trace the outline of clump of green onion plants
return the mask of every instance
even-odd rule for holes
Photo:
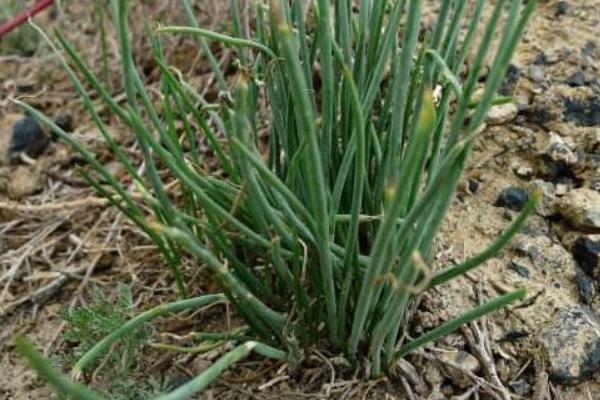
[[[212,270],[224,293],[158,306],[162,311],[138,319],[145,322],[165,312],[227,300],[245,320],[252,334],[203,374],[162,399],[181,399],[205,387],[224,369],[253,351],[297,365],[306,346],[326,343],[357,366],[368,360],[373,377],[386,372],[399,358],[477,318],[525,296],[523,288],[500,296],[408,342],[401,333],[408,322],[407,309],[416,295],[466,273],[496,254],[521,227],[539,197],[535,193],[520,215],[481,255],[435,272],[429,268],[436,236],[488,110],[495,103],[507,100],[495,95],[536,2],[517,0],[497,0],[489,18],[482,18],[485,1],[442,1],[435,26],[425,30],[421,24],[422,0],[360,1],[356,11],[351,0],[286,1],[255,1],[252,24],[243,24],[237,1],[232,0],[232,31],[225,34],[203,30],[196,24],[188,0],[180,1],[190,20],[190,27],[161,27],[151,37],[156,63],[161,72],[161,98],[153,103],[134,65],[128,29],[126,0],[111,0],[110,7],[119,37],[127,104],[121,106],[59,32],[56,37],[67,58],[62,62],[112,152],[128,171],[144,201],[138,200],[100,164],[92,154],[29,105],[18,103],[48,125],[85,157],[94,172],[81,171],[88,182],[138,225],[156,243],[172,271],[183,299],[190,290],[179,271],[181,254],[187,253]],[[221,95],[216,103],[210,103],[187,84],[177,70],[169,67],[161,49],[160,35],[195,35],[214,72]],[[87,86],[102,98],[108,107],[134,133],[145,164],[142,174],[117,144],[91,102]],[[216,42],[235,50],[239,68],[234,80],[225,77],[207,43]],[[137,326],[134,319],[86,353],[74,366],[74,374],[81,372],[115,341]],[[178,182],[184,200],[174,202],[159,166]],[[208,145],[221,170],[213,174],[205,168],[207,156],[200,151],[199,141]],[[45,375],[61,388],[89,391],[47,370]],[[474,97],[484,60],[492,60],[481,94]],[[20,345],[43,371],[42,361],[22,339]],[[491,55],[493,40],[500,43]],[[85,80],[81,83],[71,64]]]

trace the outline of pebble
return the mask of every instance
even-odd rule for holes
[[[526,279],[529,279],[531,274],[530,270],[526,267],[520,264],[518,261],[513,260],[509,262],[508,267],[508,268],[512,270],[520,276]]]
[[[32,116],[25,116],[14,124],[8,154],[9,159],[15,159],[19,154],[24,152],[29,156],[34,158],[38,157],[45,152],[50,142],[49,137],[45,134],[37,121]]]
[[[521,234],[517,236],[516,240],[512,247],[518,256],[527,256],[532,263],[534,273],[554,273],[559,270],[562,274],[574,276],[576,269],[576,265],[571,254],[560,244],[554,242],[547,236],[539,236],[533,237]]]
[[[474,179],[468,179],[467,184],[469,191],[472,194],[476,194],[479,189],[481,185],[481,184],[478,180]]]
[[[600,262],[600,235],[589,235],[587,236],[580,236],[574,241],[571,249],[573,256],[579,265],[586,273],[595,278],[600,278],[600,272],[599,268]]]
[[[511,63],[508,68],[506,75],[498,91],[499,94],[505,96],[512,96],[514,93],[518,82],[522,74],[521,70],[515,65]]]
[[[561,199],[558,207],[561,214],[573,227],[583,232],[596,233],[600,233],[600,193],[587,188],[579,188],[570,191]]]
[[[541,343],[546,355],[549,366],[550,377],[555,382],[568,385],[573,385],[590,378],[600,367],[600,320],[588,307],[581,305],[575,305],[559,312],[552,324],[543,334],[541,338]]]
[[[511,186],[502,190],[496,201],[495,206],[507,208],[514,211],[520,211],[524,207],[528,200],[528,194],[523,189],[516,187]]]
[[[58,116],[54,121],[57,126],[67,133],[69,133],[73,131],[73,120],[70,114],[64,113]]]
[[[585,76],[582,70],[578,70],[578,71],[572,74],[566,81],[567,84],[572,87],[581,87],[585,85]]]
[[[563,104],[564,110],[563,114],[565,122],[573,122],[577,125],[587,127],[600,126],[600,96],[598,95],[586,98],[588,99],[571,98],[567,97],[563,99]]]
[[[536,83],[540,83],[544,82],[545,78],[545,76],[544,69],[539,65],[534,64],[529,67],[528,74],[531,80]],[[547,62],[547,60],[544,61]]]
[[[515,119],[519,111],[517,105],[514,103],[508,103],[504,104],[496,105],[490,108],[486,117],[486,122],[491,125],[501,125],[509,122]]]
[[[557,2],[555,10],[555,16],[558,17],[566,15],[568,13],[570,6],[567,1],[562,1],[562,0]]]
[[[579,271],[576,276],[579,295],[583,303],[587,305],[591,305],[596,295],[596,285],[593,279],[586,274],[582,271]]]
[[[583,154],[574,152],[561,137],[555,134],[551,134],[551,140],[549,145],[540,156],[543,162],[542,173],[548,180],[556,181],[566,177],[572,178],[580,168],[583,162]]]

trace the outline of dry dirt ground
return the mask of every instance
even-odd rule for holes
[[[542,1],[515,57],[505,89],[515,93],[515,104],[495,108],[489,118],[437,244],[436,267],[459,262],[483,250],[518,213],[496,203],[501,193],[509,187],[509,202],[536,187],[543,190],[543,201],[525,229],[508,248],[482,268],[421,298],[410,334],[428,330],[478,302],[522,285],[528,288],[527,300],[451,335],[399,365],[397,373],[386,379],[366,382],[337,362],[336,354],[309,353],[300,374],[256,357],[240,364],[197,398],[234,399],[376,398],[403,399],[503,399],[514,398],[582,400],[600,399],[600,304],[597,291],[600,220],[600,0]],[[0,399],[50,399],[49,391],[30,372],[12,347],[11,338],[24,333],[49,355],[66,349],[63,334],[66,326],[57,316],[58,309],[86,304],[92,286],[113,294],[117,282],[130,286],[137,311],[174,298],[174,286],[160,257],[142,234],[84,185],[74,170],[81,162],[67,147],[55,142],[41,158],[18,165],[0,165]],[[96,151],[100,159],[110,164],[111,158],[50,52],[43,45],[33,57],[5,53],[0,55],[0,156],[6,151],[12,126],[21,116],[7,99],[18,95],[53,116],[68,112],[74,119],[74,135]],[[58,25],[94,65],[101,65],[97,24],[91,0],[66,5],[37,19],[44,28]],[[180,380],[200,372],[222,349],[200,356],[181,355],[144,346],[139,363],[144,374]],[[169,58],[202,90],[211,78],[190,39],[172,39]],[[204,26],[219,28],[226,14],[220,1],[195,1],[201,6]],[[159,15],[171,21],[181,18],[169,11],[178,2],[156,0],[135,8],[137,15]],[[184,334],[194,328],[191,316],[166,318],[155,325],[156,331]],[[148,83],[152,85],[154,73],[145,42],[138,40],[134,44]],[[109,36],[109,71],[118,71],[117,45]],[[198,282],[198,293],[208,288],[191,264],[186,273]],[[232,54],[219,52],[222,62],[227,64]],[[118,88],[118,74],[109,76],[111,84]],[[112,124],[115,134],[120,133],[118,124]]]

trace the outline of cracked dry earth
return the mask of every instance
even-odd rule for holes
[[[526,301],[489,316],[485,321],[444,338],[428,350],[429,357],[418,355],[407,358],[419,375],[411,381],[416,399],[509,398],[585,400],[600,399],[600,236],[600,0],[540,1],[539,9],[526,32],[502,89],[505,94],[514,94],[515,103],[493,107],[440,237],[434,264],[435,268],[462,261],[484,249],[515,217],[531,191],[540,189],[544,197],[536,212],[510,246],[483,267],[424,296],[409,332],[416,336],[481,301],[521,286],[529,288]],[[50,396],[10,347],[10,336],[25,331],[41,346],[54,341],[61,325],[55,314],[73,298],[62,293],[34,306],[29,304],[1,317],[0,399],[41,399]],[[43,171],[64,170],[69,155],[57,144],[50,154],[41,157],[34,166],[0,166],[0,200],[11,199],[19,203],[55,199],[42,193],[59,193],[57,180]],[[245,387],[259,398],[325,398],[325,392],[316,387],[316,394],[297,397],[290,393],[303,390],[303,386],[284,381],[258,393],[251,384]],[[111,261],[99,280],[104,286],[120,278],[117,267],[139,268],[142,262],[121,259]],[[407,398],[400,383],[392,381],[376,387],[364,398]],[[17,218],[15,213],[0,209],[0,254],[15,249],[15,244],[1,236]],[[0,110],[0,151],[6,148],[6,139],[13,123],[18,119],[15,109]],[[213,398],[251,398],[239,392],[235,395],[216,383]],[[1,79],[19,77],[19,67],[0,67]],[[48,268],[41,257],[28,256],[27,266]],[[36,288],[29,280],[18,280],[15,293]],[[33,216],[18,215],[20,223],[32,222]],[[77,135],[90,129],[87,124],[76,126]],[[78,234],[92,221],[81,220]],[[484,390],[487,384],[498,397],[493,397]],[[459,364],[461,372],[449,366]],[[357,394],[344,398],[362,398]],[[77,289],[68,285],[66,291]]]

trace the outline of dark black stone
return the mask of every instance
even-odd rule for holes
[[[570,98],[563,98],[564,114],[564,120],[567,122],[574,122],[577,126],[591,127],[600,125],[600,96],[594,96],[585,100]]]
[[[533,61],[533,64],[539,65],[543,65],[548,63],[548,58],[545,53],[542,52],[537,54]]]
[[[58,116],[55,120],[55,124],[64,131],[68,133],[72,132],[73,128],[73,120],[70,114],[63,113]]]
[[[577,276],[578,291],[581,299],[584,304],[591,305],[596,295],[596,285],[593,279],[586,274],[580,271]]]
[[[468,182],[468,188],[471,193],[474,194],[479,190],[481,184],[480,183],[480,182],[474,179],[469,179]]]
[[[500,339],[500,342],[504,342],[508,341],[512,342],[521,339],[525,338],[529,336],[529,332],[525,331],[515,330],[507,333],[504,337]]]
[[[26,116],[14,124],[11,140],[8,153],[9,158],[13,158],[20,153],[24,152],[31,157],[38,157],[46,150],[49,144],[49,137],[45,134],[37,121],[32,116]]]
[[[578,70],[578,71],[572,74],[566,81],[567,84],[572,87],[580,87],[584,86],[586,82],[585,80],[585,76],[582,70]]]
[[[590,238],[585,236],[581,236],[573,243],[572,250],[573,256],[581,268],[588,274],[594,277],[598,277],[600,273],[598,269],[600,257],[600,240],[595,241]]]
[[[555,16],[557,17],[566,15],[570,7],[570,5],[565,1],[559,1],[556,5],[555,12]]]
[[[508,268],[512,270],[522,277],[528,279],[530,278],[530,272],[528,268],[513,261],[509,261]]]
[[[520,211],[524,207],[528,200],[528,195],[526,191],[520,188],[510,186],[502,190],[496,201],[495,206],[507,208],[514,211]]]
[[[506,75],[498,91],[499,95],[509,96],[513,95],[516,86],[522,74],[519,68],[514,65],[515,64],[510,64],[507,71]]]

